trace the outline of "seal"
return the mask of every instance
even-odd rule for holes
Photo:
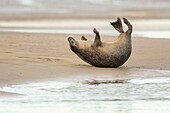
[[[131,40],[132,28],[133,30],[131,23],[125,18],[123,18],[124,23],[128,26],[128,30],[125,32],[124,32],[121,20],[120,18],[117,18],[117,21],[109,23],[120,33],[118,37],[116,37],[113,41],[109,42],[102,42],[100,36],[100,34],[96,28],[92,29],[95,34],[95,39],[93,43],[88,42],[86,37],[84,36],[82,36],[80,41],[75,40],[73,37],[68,37],[68,40],[70,47],[71,50],[84,61],[92,65],[92,66],[101,67],[109,67],[116,68],[122,65],[127,61],[131,54],[132,48],[132,44]]]

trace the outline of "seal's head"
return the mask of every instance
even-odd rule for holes
[[[68,40],[70,45],[70,49],[74,52],[77,52],[79,48],[78,42],[72,37],[69,37]]]

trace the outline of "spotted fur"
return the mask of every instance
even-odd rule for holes
[[[111,24],[120,34],[118,37],[111,42],[101,42],[100,37],[100,35],[96,28],[94,28],[93,32],[96,34],[95,37],[94,43],[91,44],[91,43],[87,41],[87,40],[83,35],[83,41],[76,41],[73,37],[69,37],[68,39],[70,46],[71,50],[76,54],[84,61],[94,66],[99,67],[111,67],[116,68],[122,65],[127,61],[131,54],[132,49],[131,44],[131,40],[132,26],[129,21],[125,18],[123,18],[124,22],[128,27],[128,31],[124,32],[120,18],[118,18],[116,22],[110,22]]]

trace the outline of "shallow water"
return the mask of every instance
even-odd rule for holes
[[[102,36],[103,35],[112,36],[116,36],[119,34],[109,23],[110,21],[114,21],[117,19],[112,20],[98,19],[82,20],[84,19],[78,20],[74,19],[70,20],[65,19],[61,20],[54,20],[28,21],[0,21],[0,31],[3,32],[17,32],[36,33],[49,33],[66,34],[70,35],[77,34],[87,35],[88,34],[92,35],[95,34],[91,31],[94,27],[98,29]],[[134,20],[130,20],[134,28],[132,35],[136,37],[156,38],[166,38],[170,39],[170,31],[169,33],[170,25],[170,20],[168,19],[136,19],[138,20],[132,19]],[[126,32],[127,26],[124,25],[124,28]]]
[[[84,35],[88,35],[88,34],[92,35],[94,34],[91,30],[87,29],[54,29],[46,28],[42,29],[38,28],[34,29],[24,28],[4,28],[6,29],[2,28],[4,29],[0,29],[2,31],[17,32],[35,33],[53,33],[62,34],[66,34],[70,35],[70,34],[74,35],[79,34]],[[133,34],[133,36],[138,37],[153,38],[163,38],[170,39],[170,34],[169,30],[158,30],[160,31],[156,30],[136,30]],[[99,31],[103,34],[101,35],[114,36],[118,34],[112,30],[107,30],[103,29]]]
[[[34,83],[10,86],[2,88],[1,91],[12,92],[22,94],[22,96],[6,97],[0,98],[0,113],[24,113],[37,112],[48,113],[46,112],[54,113],[58,112],[63,113],[153,113],[169,113],[170,109],[170,70],[151,70],[150,74],[158,73],[163,75],[148,77],[132,77],[131,79],[127,79],[122,77],[122,80],[127,80],[127,83],[115,83],[109,84],[91,85],[83,83],[84,80],[82,81],[67,82],[63,81],[50,81],[38,83]],[[135,74],[145,74],[143,75],[136,75],[141,76],[147,75],[148,71],[143,71],[137,70],[140,72]],[[100,78],[96,78],[96,80],[105,80]],[[129,76],[135,76],[130,74],[129,74]]]

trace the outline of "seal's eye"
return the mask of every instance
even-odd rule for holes
[[[74,40],[72,40],[70,41],[71,45],[76,46],[76,44]]]

